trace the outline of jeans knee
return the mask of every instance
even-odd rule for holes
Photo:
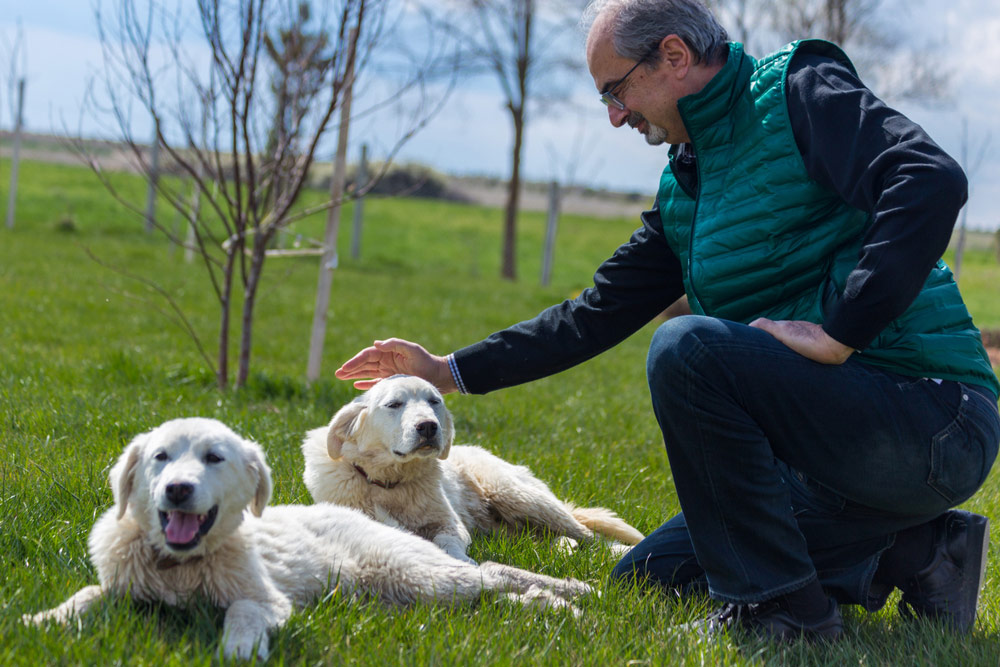
[[[622,584],[632,584],[643,581],[648,577],[644,565],[644,561],[637,562],[634,549],[623,556],[610,573],[610,581]]]
[[[724,327],[720,321],[711,317],[689,315],[673,318],[660,325],[653,335],[648,352],[646,370],[650,386],[655,396],[658,388],[666,387],[673,383],[680,374],[691,368],[692,362],[697,359],[696,350],[702,348],[707,340],[724,334]]]
[[[610,575],[610,581],[616,584],[629,586],[642,585],[654,585],[664,588],[690,591],[701,590],[705,583],[704,572],[693,556],[674,554],[668,547],[661,553],[655,550],[634,550],[621,559],[613,569]]]

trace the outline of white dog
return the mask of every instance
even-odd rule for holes
[[[452,446],[454,435],[453,420],[436,388],[421,378],[399,375],[383,380],[337,412],[328,427],[310,430],[302,445],[305,461],[304,481],[315,501],[336,503],[356,508],[385,523],[401,527],[431,541],[456,558],[470,560],[466,553],[473,534],[530,525],[576,540],[591,540],[596,532],[629,544],[637,544],[644,536],[606,508],[578,508],[557,498],[527,467],[513,465],[477,446]],[[617,551],[628,549],[619,543]]]
[[[89,537],[90,554],[101,584],[85,587],[56,608],[23,619],[37,624],[50,619],[66,623],[73,614],[82,614],[103,596],[120,596],[129,591],[134,599],[180,604],[199,593],[225,609],[223,648],[225,656],[266,658],[268,651],[267,629],[282,625],[295,605],[303,605],[336,588],[357,595],[371,595],[387,603],[404,604],[420,600],[459,602],[477,599],[484,589],[506,592],[506,596],[525,604],[570,606],[566,598],[590,591],[588,584],[570,579],[557,579],[494,563],[477,567],[450,557],[426,541],[374,521],[352,509],[326,504],[310,506],[288,505],[265,508],[271,492],[270,473],[259,447],[215,420],[196,418],[170,421],[133,439],[109,474],[116,504],[98,519]],[[248,506],[253,516],[243,515]]]

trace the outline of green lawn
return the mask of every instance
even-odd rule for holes
[[[324,424],[356,391],[331,377],[339,363],[376,338],[401,335],[442,354],[531,315],[589,285],[594,268],[638,225],[638,221],[563,217],[551,287],[538,288],[544,215],[523,214],[519,239],[519,283],[498,280],[501,211],[472,206],[413,200],[367,201],[362,259],[348,258],[350,210],[345,212],[324,359],[324,380],[309,388],[304,379],[318,261],[304,258],[269,260],[257,313],[251,383],[240,393],[220,394],[190,339],[164,315],[165,305],[154,292],[106,266],[156,279],[186,311],[212,349],[216,324],[214,300],[203,273],[114,202],[84,168],[23,163],[16,229],[0,228],[0,573],[0,664],[209,664],[217,660],[222,614],[204,603],[185,609],[113,601],[67,629],[22,627],[19,616],[53,606],[97,577],[86,555],[86,538],[94,519],[112,503],[106,471],[132,436],[172,417],[213,416],[264,445],[275,478],[275,503],[307,502],[299,443],[305,430]],[[655,591],[626,589],[606,581],[614,558],[596,547],[568,555],[529,537],[478,539],[469,553],[478,560],[492,559],[550,574],[584,578],[603,592],[581,602],[582,616],[521,610],[486,596],[479,605],[453,610],[425,605],[399,611],[336,596],[295,612],[289,623],[272,635],[272,664],[732,664],[997,665],[1000,652],[1000,538],[994,537],[980,622],[972,636],[957,638],[932,625],[903,623],[891,604],[874,616],[846,608],[847,638],[833,647],[776,646],[750,639],[705,642],[669,630],[704,613],[704,600],[678,601]],[[646,533],[679,509],[645,386],[644,360],[652,325],[607,354],[553,378],[481,397],[448,396],[460,442],[480,444],[512,461],[527,464],[559,494],[576,503],[609,506]],[[964,259],[962,285],[979,326],[1000,327],[999,268],[989,249],[976,249]],[[967,508],[1000,518],[1000,480],[996,471]],[[120,187],[141,206],[145,188],[133,177],[119,176]],[[294,232],[319,238],[322,217],[299,224]],[[9,162],[0,162],[0,182],[6,184]]]

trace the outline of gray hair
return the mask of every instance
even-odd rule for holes
[[[690,49],[699,63],[714,64],[726,61],[728,34],[705,5],[697,0],[593,0],[584,11],[582,27],[588,32],[598,17],[608,13],[613,46],[617,55],[633,60],[650,58],[650,63],[658,62],[658,55],[649,56],[652,49],[665,37],[672,34],[678,35]]]

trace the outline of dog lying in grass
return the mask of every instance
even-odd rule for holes
[[[425,380],[410,376],[393,376],[380,382],[337,412],[328,427],[310,430],[302,445],[305,461],[304,481],[314,500],[352,506],[381,521],[428,539],[452,556],[472,562],[467,553],[472,534],[519,528],[528,525],[579,541],[596,539],[595,533],[628,544],[637,544],[644,536],[608,509],[576,507],[557,498],[527,467],[514,465],[477,446],[453,446],[453,420],[436,388]],[[621,544],[616,544],[616,551],[628,550]]]
[[[268,629],[283,625],[293,609],[334,590],[375,597],[389,605],[428,601],[456,603],[479,599],[483,590],[499,591],[523,604],[572,608],[567,599],[590,591],[589,585],[573,579],[558,579],[495,563],[484,563],[479,568],[451,557],[420,538],[373,521],[356,510],[327,504],[266,507],[271,493],[271,476],[260,448],[216,420],[195,418],[170,421],[133,439],[109,473],[115,504],[97,520],[88,540],[90,554],[101,584],[85,587],[54,609],[23,618],[25,622],[41,623],[50,620],[66,624],[73,615],[83,614],[103,597],[130,594],[135,599],[179,605],[198,594],[225,608],[222,646],[225,657],[265,659],[268,653]]]

